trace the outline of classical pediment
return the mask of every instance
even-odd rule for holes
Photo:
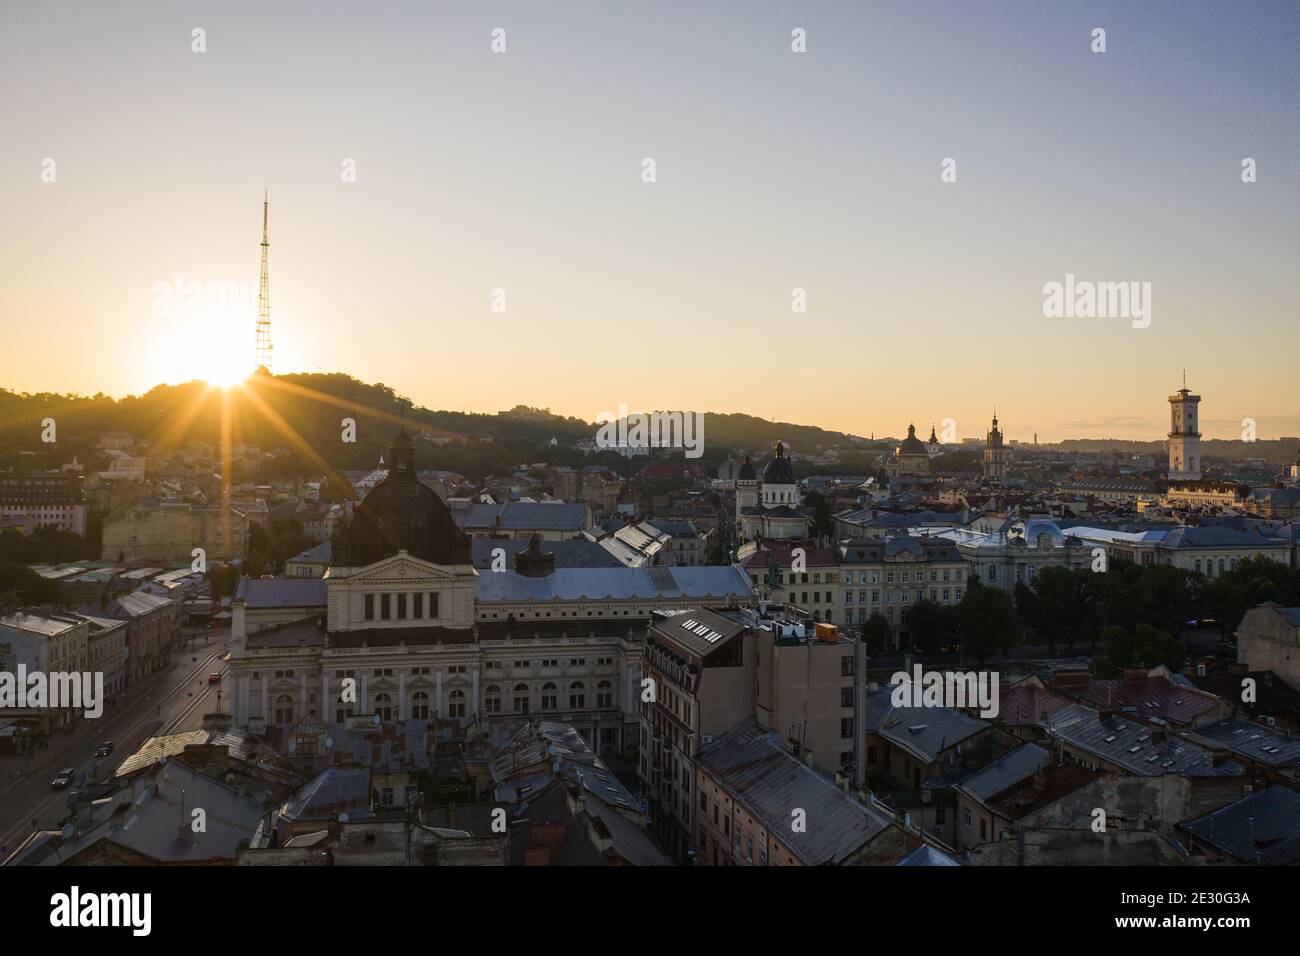
[[[441,566],[401,553],[360,569],[346,578],[349,582],[386,583],[419,582],[442,583],[450,582],[464,575],[465,571]]]

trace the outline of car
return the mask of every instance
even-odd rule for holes
[[[221,673],[211,673],[208,678],[208,682],[211,684],[220,683],[221,679]]]
[[[76,771],[72,768],[65,768],[58,773],[52,780],[52,788],[57,789],[65,788],[72,782]]]
[[[104,757],[109,755],[114,748],[114,743],[110,740],[108,741],[103,741],[94,752],[94,757]]]

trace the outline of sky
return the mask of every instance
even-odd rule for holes
[[[593,420],[603,411],[675,408],[746,413],[871,436],[951,421],[956,438],[983,435],[994,406],[1009,439],[1160,438],[1169,426],[1167,397],[1186,381],[1200,396],[1203,434],[1236,439],[1250,417],[1260,438],[1300,435],[1296,269],[1300,210],[1300,5],[1293,2],[525,3],[4,3],[0,20],[0,388],[123,395],[252,365],[263,191],[270,195],[270,279],[276,371],[340,371],[389,386],[427,407],[491,412],[524,404]],[[1067,278],[1150,288],[1147,317],[1046,315],[1044,286]],[[804,30],[806,52],[793,52],[793,30]],[[1255,182],[1243,182],[1244,159],[1254,159]]]

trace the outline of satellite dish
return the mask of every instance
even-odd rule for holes
[[[333,737],[326,737],[324,741],[324,746],[328,749],[332,748],[334,744]]]

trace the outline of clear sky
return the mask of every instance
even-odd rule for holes
[[[593,420],[601,410],[672,408],[743,412],[871,435],[955,419],[959,438],[983,433],[994,404],[1010,438],[1161,437],[1182,371],[1202,396],[1202,429],[1209,437],[1239,437],[1242,417],[1255,418],[1261,439],[1299,434],[1297,259],[1300,212],[1300,3],[1280,2],[769,3],[731,2],[3,4],[0,15],[0,387],[120,395],[208,374],[220,361],[251,359],[263,190],[270,189],[271,287],[276,371],[340,371],[387,384],[428,407],[493,411],[524,403]],[[1150,327],[1121,318],[1045,318],[1043,286],[1073,273],[1081,280],[1150,282]],[[242,300],[226,306],[159,306],[158,287],[183,282],[244,284]],[[791,313],[793,288],[807,290],[807,313]],[[940,182],[940,163],[955,158],[957,182]],[[807,53],[791,52],[792,29],[806,30]],[[1242,183],[1242,158],[1257,161],[1257,182]],[[1106,29],[1106,53],[1091,51],[1093,28]],[[505,30],[506,53],[491,52],[492,29]],[[644,158],[655,159],[657,182],[642,182]],[[192,52],[194,28],[205,30],[206,53]],[[505,289],[505,313],[490,310],[496,288]]]

